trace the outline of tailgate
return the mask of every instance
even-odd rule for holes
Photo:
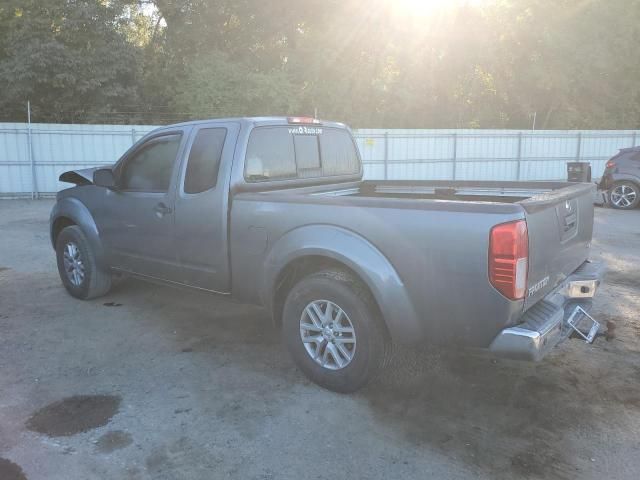
[[[588,258],[590,245],[592,237],[594,208],[593,203],[593,191],[596,187],[591,184],[579,183],[571,184],[554,191],[522,201],[521,205],[525,208],[529,239],[529,266],[525,310],[529,308],[545,296],[574,271]]]

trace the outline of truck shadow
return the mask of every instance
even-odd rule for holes
[[[455,354],[421,348],[397,349],[390,366],[381,377],[359,393],[351,396],[337,396],[311,385],[293,365],[280,342],[278,330],[265,327],[270,321],[266,312],[216,297],[149,285],[132,280],[117,299],[128,308],[163,312],[149,321],[150,328],[174,332],[175,350],[188,357],[194,353],[203,364],[225,368],[233,367],[238,379],[251,375],[262,387],[259,393],[274,419],[287,411],[287,399],[295,391],[310,389],[321,399],[331,397],[332,402],[365,404],[375,422],[391,435],[397,435],[412,446],[409,455],[426,450],[437,453],[455,463],[462,463],[479,477],[500,478],[567,478],[608,476],[600,452],[612,449],[607,439],[615,435],[616,441],[634,443],[634,430],[628,426],[629,415],[640,415],[640,355],[633,349],[635,342],[597,340],[597,345],[589,346],[577,340],[567,341],[540,364],[497,360],[485,354],[466,352]],[[208,412],[232,420],[250,440],[261,427],[264,413],[254,412],[247,402],[234,399],[220,411]],[[194,388],[192,395],[205,405],[209,402],[208,393]],[[620,316],[619,325],[626,322]]]
[[[486,355],[470,353],[451,354],[426,352],[415,349],[396,354],[389,372],[365,391],[364,395],[377,421],[400,429],[407,440],[418,447],[424,446],[456,461],[462,461],[479,475],[487,475],[491,478],[576,478],[583,473],[598,467],[595,462],[603,444],[598,441],[579,443],[581,437],[602,438],[601,432],[617,422],[624,428],[625,409],[640,411],[640,367],[630,362],[621,363],[589,361],[581,364],[572,359],[574,345],[568,345],[564,350],[553,354],[541,365],[494,359]]]

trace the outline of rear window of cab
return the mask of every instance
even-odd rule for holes
[[[360,174],[360,162],[353,138],[347,130],[336,128],[297,126],[275,126],[273,127],[257,127],[250,133],[245,160],[245,180],[251,182],[298,179]]]

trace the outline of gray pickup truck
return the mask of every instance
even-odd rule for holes
[[[168,126],[153,131],[130,148],[112,167],[62,173],[60,180],[77,186],[61,191],[51,214],[50,231],[62,282],[72,296],[86,300],[108,293],[113,274],[128,275],[234,297],[237,301],[264,306],[270,311],[295,362],[311,380],[333,391],[348,392],[364,386],[384,364],[391,345],[414,344],[485,348],[506,357],[537,361],[574,331],[592,342],[600,326],[587,313],[603,274],[603,266],[589,261],[593,222],[592,185],[545,182],[364,181],[359,152],[349,129],[343,124],[302,117],[274,118],[269,117],[199,121]]]

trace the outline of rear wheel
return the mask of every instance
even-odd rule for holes
[[[68,292],[76,298],[87,299],[98,297],[106,294],[111,288],[111,273],[102,270],[97,266],[95,255],[86,237],[80,228],[74,225],[65,228],[61,231],[56,240],[56,251],[58,271],[62,282]]]
[[[288,294],[283,311],[283,340],[295,362],[310,380],[327,389],[344,393],[356,391],[370,381],[381,369],[389,347],[386,333],[376,306],[367,289],[356,279],[347,273],[339,270],[326,270],[309,275],[297,283]]]
[[[632,182],[625,181],[616,183],[609,191],[609,200],[612,207],[618,209],[632,209],[638,206],[640,202],[640,188]]]

